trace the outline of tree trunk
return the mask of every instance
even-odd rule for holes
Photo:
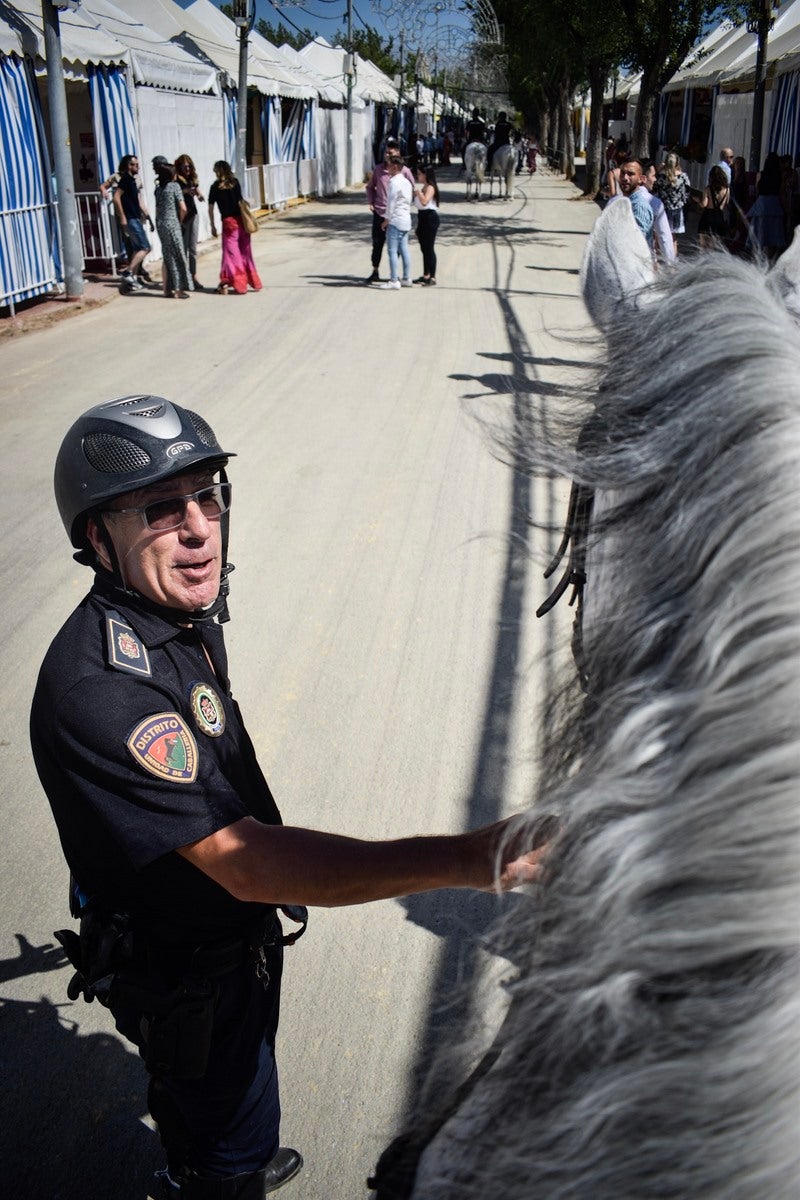
[[[632,136],[632,153],[644,157],[650,157],[656,96],[659,90],[655,71],[645,71],[642,76]]]
[[[586,180],[585,195],[594,196],[600,188],[603,166],[603,141],[602,136],[604,91],[608,72],[605,65],[594,62],[590,66],[589,76],[590,88],[590,115],[589,132],[586,157]]]
[[[541,108],[538,116],[539,138],[539,146],[542,153],[545,153],[550,140],[550,113],[549,109],[546,105]]]
[[[559,150],[561,154],[561,169],[567,180],[571,180],[574,176],[575,141],[570,101],[571,97],[571,90],[569,78],[564,78],[559,86]]]
[[[557,153],[560,139],[560,112],[558,104],[551,101],[549,105],[549,151],[555,161],[557,157]]]

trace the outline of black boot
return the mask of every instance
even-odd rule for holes
[[[164,1200],[264,1200],[265,1195],[277,1190],[299,1173],[303,1163],[302,1156],[296,1150],[281,1147],[268,1165],[260,1171],[224,1177],[209,1177],[190,1174],[182,1178],[179,1191],[174,1191],[175,1184],[162,1178]]]

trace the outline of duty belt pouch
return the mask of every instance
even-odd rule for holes
[[[153,1012],[145,1012],[141,1019],[140,1025],[144,1046],[144,1064],[150,1073],[183,1080],[198,1079],[205,1074],[210,1051],[217,987],[207,979],[186,980],[168,999],[160,995],[158,1005]]]

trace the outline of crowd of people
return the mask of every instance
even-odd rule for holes
[[[599,200],[602,206],[623,197],[630,202],[636,220],[658,261],[671,262],[677,257],[680,237],[686,233],[686,212],[699,211],[698,236],[700,247],[721,243],[734,253],[760,252],[773,259],[788,245],[800,221],[800,173],[789,156],[768,152],[761,172],[747,172],[745,159],[723,146],[703,188],[693,187],[676,150],[668,151],[661,162],[629,154],[625,140],[607,139]],[[242,293],[262,287],[252,254],[251,233],[254,223],[230,164],[221,160],[214,164],[215,179],[205,199],[192,158],[183,152],[172,163],[161,154],[152,163],[156,179],[153,220],[140,182],[138,156],[125,154],[116,173],[100,186],[104,199],[112,198],[125,245],[127,263],[121,274],[122,290],[136,291],[153,282],[143,266],[151,247],[146,227],[157,231],[162,249],[162,291],[165,298],[188,299],[192,291],[206,291],[197,276],[198,206],[207,202],[212,235],[221,238],[222,256],[216,293]],[[415,153],[406,161],[399,139],[387,137],[382,160],[375,165],[366,186],[366,197],[372,216],[371,271],[365,282],[388,290],[436,284],[437,259],[435,246],[440,220],[441,196],[435,168],[474,141],[487,145],[487,160],[503,145],[516,147],[516,172],[535,173],[539,148],[536,139],[523,135],[501,111],[490,126],[476,107],[460,136],[451,130],[413,138]],[[414,212],[423,271],[413,280],[409,244]],[[379,268],[385,245],[389,259],[389,279],[381,281]]]
[[[140,291],[154,282],[144,268],[144,261],[152,249],[145,225],[158,234],[162,252],[162,291],[165,298],[188,299],[192,291],[207,291],[197,276],[197,252],[199,221],[198,204],[206,203],[192,157],[182,152],[172,164],[164,155],[156,155],[151,162],[156,180],[154,198],[156,216],[153,222],[139,175],[139,156],[127,154],[121,159],[117,171],[100,185],[101,197],[112,200],[124,244],[125,264],[121,272],[121,288],[128,292]],[[217,294],[246,293],[249,287],[258,292],[262,285],[252,254],[251,235],[254,220],[243,198],[241,187],[228,162],[220,160],[214,164],[215,179],[207,199],[212,236],[221,236],[222,251],[218,285]],[[214,214],[215,207],[219,215],[219,231]]]
[[[660,260],[672,261],[678,252],[678,237],[686,232],[686,212],[692,208],[699,211],[698,238],[701,248],[720,243],[735,254],[761,253],[773,260],[791,241],[795,227],[800,223],[800,173],[789,154],[781,156],[770,150],[760,172],[748,172],[745,159],[726,146],[720,150],[718,162],[711,166],[703,189],[693,187],[676,150],[669,151],[658,165],[648,158],[629,155],[626,143],[609,138],[606,147],[599,199],[602,206],[622,195],[629,197],[637,222]],[[671,236],[671,250],[665,230],[668,226]]]

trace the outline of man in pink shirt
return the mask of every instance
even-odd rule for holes
[[[400,159],[400,148],[396,139],[388,138],[383,161],[375,166],[366,187],[367,200],[372,214],[372,273],[365,281],[366,284],[376,284],[380,282],[379,267],[386,238],[384,223],[386,216],[387,193],[390,179],[389,164],[392,159]],[[414,187],[414,179],[409,169],[404,166],[401,173]]]

